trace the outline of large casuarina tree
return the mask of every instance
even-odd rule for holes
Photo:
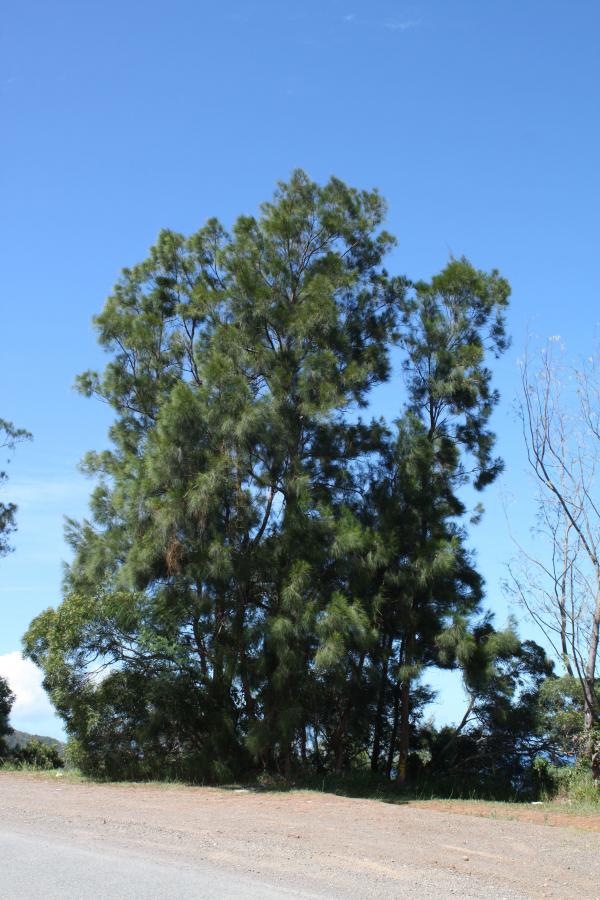
[[[371,655],[373,679],[377,689],[370,768],[391,773],[394,764],[398,781],[404,782],[410,744],[411,724],[420,705],[419,677],[425,666],[444,664],[439,645],[445,630],[479,612],[484,587],[467,545],[464,521],[467,510],[459,491],[469,485],[480,491],[497,476],[502,464],[493,454],[494,438],[488,424],[499,395],[492,389],[487,359],[504,351],[506,344],[504,316],[509,294],[508,284],[497,272],[481,273],[464,260],[454,260],[430,282],[413,285],[401,300],[400,343],[404,351],[407,400],[394,427],[382,436],[378,464],[361,508],[376,535],[378,557],[373,579],[378,585],[372,620],[379,639]]]
[[[417,672],[423,664],[436,661],[436,640],[457,613],[469,617],[481,598],[481,584],[468,553],[460,523],[464,510],[454,492],[467,477],[466,459],[473,457],[478,488],[492,479],[498,469],[487,421],[495,400],[484,359],[487,349],[502,350],[507,286],[497,275],[484,276],[465,262],[455,262],[430,285],[412,285],[382,268],[393,240],[382,228],[386,207],[377,192],[356,191],[334,178],[321,187],[297,171],[254,216],[239,217],[230,234],[214,219],[190,238],[163,231],[147,260],[124,273],[96,322],[100,341],[111,356],[105,371],[81,375],[79,389],[110,404],[115,412],[110,451],[88,454],[84,466],[97,480],[88,521],[68,525],[75,557],[66,574],[63,603],[34,620],[25,639],[26,653],[44,668],[45,681],[84,767],[112,774],[172,773],[195,778],[219,778],[257,765],[289,774],[298,765],[342,770],[383,741],[395,767],[405,767],[409,711],[418,708]],[[390,377],[389,349],[398,342],[405,356],[409,389],[396,434],[385,423],[360,420],[372,388]],[[422,371],[434,365],[429,383],[422,384]]]
[[[503,464],[493,454],[495,437],[489,429],[490,416],[499,398],[491,386],[491,372],[487,364],[489,354],[500,355],[506,347],[505,312],[510,291],[508,284],[496,271],[488,274],[476,271],[464,260],[454,260],[429,283],[417,283],[413,296],[404,306],[402,342],[406,350],[405,369],[407,375],[409,402],[402,427],[410,432],[411,459],[404,480],[412,494],[407,497],[413,531],[409,553],[404,550],[406,536],[399,521],[391,534],[401,536],[399,548],[392,539],[383,582],[392,578],[392,589],[385,592],[404,620],[398,633],[401,666],[399,780],[404,780],[408,755],[411,680],[423,664],[434,662],[431,650],[449,618],[474,614],[482,597],[482,582],[465,547],[463,518],[467,510],[457,491],[469,484],[479,491],[495,479]],[[392,515],[397,512],[392,490]]]

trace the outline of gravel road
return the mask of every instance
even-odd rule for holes
[[[600,898],[600,834],[571,828],[468,815],[434,805],[393,805],[308,792],[282,794],[140,785],[132,786],[78,784],[52,777],[0,773],[0,898],[26,898],[153,898],[358,898],[446,898],[456,894],[466,898]]]

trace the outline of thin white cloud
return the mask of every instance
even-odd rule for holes
[[[40,581],[35,583],[24,585],[7,585],[3,583],[0,586],[0,598],[3,596],[9,597],[15,594],[29,595],[37,598],[39,595],[47,592],[47,585],[45,581]],[[2,564],[5,568],[8,560],[3,560]],[[54,554],[51,561],[56,559]],[[10,557],[8,561],[10,562]]]
[[[64,541],[64,515],[80,519],[89,514],[89,498],[93,485],[82,475],[64,479],[54,479],[37,474],[26,479],[12,481],[3,487],[0,498],[17,504],[17,530],[10,543],[18,549],[18,554],[13,554],[3,561],[3,586],[6,586],[6,577],[12,572],[21,574],[27,584],[35,575],[33,564],[59,563],[67,551]]]
[[[342,21],[347,24],[369,28],[384,29],[401,33],[420,26],[420,22],[416,20],[403,20],[394,18],[385,20],[370,20],[357,17],[355,13],[348,13],[342,17]]]
[[[403,32],[416,27],[421,23],[414,20],[403,21],[397,20],[389,20],[383,23],[383,25],[386,29],[394,31],[398,31]]]
[[[16,699],[11,711],[10,722],[14,729],[43,734],[51,730],[53,735],[60,734],[61,728],[54,710],[42,685],[42,673],[30,660],[25,660],[17,650],[0,656],[0,674],[8,683]]]
[[[42,475],[38,478],[30,479],[26,481],[12,480],[4,492],[10,495],[11,501],[22,507],[29,506],[36,508],[55,505],[59,501],[70,502],[74,499],[80,500],[89,496],[93,485],[89,479],[84,479],[82,475],[66,480],[51,480]]]

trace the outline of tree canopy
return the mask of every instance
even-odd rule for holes
[[[25,638],[26,653],[44,669],[46,685],[67,729],[81,765],[89,771],[136,777],[167,772],[194,779],[217,778],[262,769],[288,774],[297,769],[340,772],[359,764],[404,781],[423,709],[431,694],[421,678],[426,667],[460,668],[482,707],[493,688],[518,702],[518,676],[494,669],[494,662],[527,656],[510,628],[501,641],[483,610],[484,586],[470,547],[464,486],[483,490],[501,471],[489,419],[498,400],[489,363],[507,347],[504,317],[510,290],[499,273],[478,271],[466,259],[454,259],[428,283],[388,273],[383,260],[395,241],[383,228],[385,205],[377,191],[357,191],[334,178],[321,187],[298,170],[254,216],[241,216],[229,234],[215,218],[190,237],[164,230],[145,261],[125,271],[95,322],[100,341],[110,356],[105,370],[80,375],[79,390],[112,405],[111,449],[87,454],[83,468],[96,479],[90,519],[67,527],[75,558],[66,573],[62,603],[36,617]],[[392,422],[364,417],[373,387],[393,378],[398,387],[398,415]],[[399,355],[404,374],[394,374]]]

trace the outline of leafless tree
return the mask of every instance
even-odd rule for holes
[[[575,366],[567,365],[558,339],[550,339],[534,363],[529,355],[522,361],[520,411],[528,459],[537,483],[537,524],[533,534],[532,549],[520,548],[519,561],[511,566],[511,588],[544,632],[568,674],[580,680],[583,697],[585,743],[588,751],[592,752],[592,731],[596,715],[595,681],[597,676],[600,625],[600,358],[593,357]]]

